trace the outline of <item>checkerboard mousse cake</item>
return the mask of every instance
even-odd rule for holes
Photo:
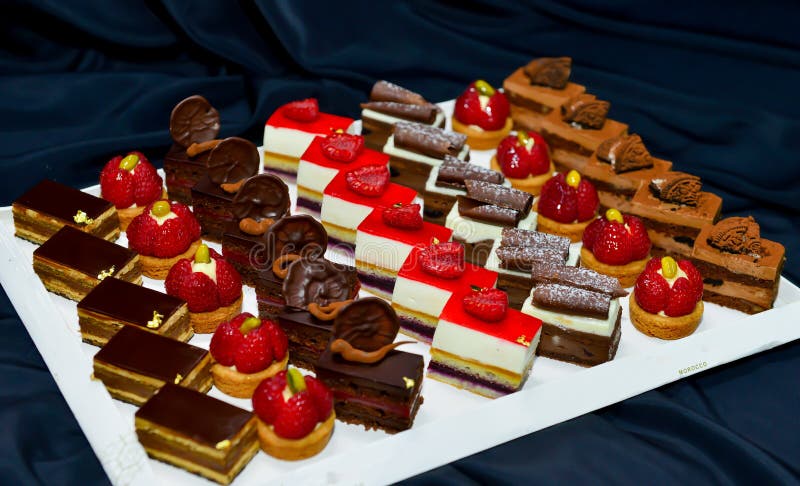
[[[355,263],[359,278],[364,288],[376,295],[391,300],[398,272],[415,245],[450,241],[452,230],[439,225],[423,222],[420,205],[412,204],[403,206],[375,209],[358,227],[356,236],[355,255]]]
[[[446,155],[450,155],[460,160],[469,160],[469,147],[466,143],[466,135],[418,123],[398,122],[395,126],[393,134],[388,138],[382,151],[390,156],[390,165],[392,181],[414,189],[421,194],[432,169],[440,165]]]
[[[431,345],[431,358],[427,373],[429,377],[486,397],[494,398],[515,392],[521,388],[530,372],[541,335],[541,320],[508,308],[505,293],[497,289],[468,290],[452,295],[441,315]]]
[[[542,116],[559,109],[568,100],[585,92],[585,87],[570,81],[572,64],[572,59],[568,57],[549,58],[545,57],[531,60],[527,65],[514,71],[503,83],[503,88],[512,106],[512,119],[515,113],[533,116]]]
[[[207,171],[206,162],[211,150],[217,142],[216,138],[220,129],[220,120],[218,111],[203,97],[199,95],[193,95],[179,102],[174,108],[170,116],[169,131],[174,143],[164,158],[164,168],[169,199],[186,204],[191,204],[191,189]]]
[[[462,161],[450,155],[445,155],[441,165],[432,169],[425,185],[423,196],[424,200],[423,213],[424,219],[429,222],[444,225],[448,214],[457,201],[457,197],[466,195],[465,180],[475,180],[504,185],[510,188],[510,183],[506,181],[501,173],[493,170],[484,168],[471,163]]]
[[[221,484],[229,484],[248,463],[259,449],[256,427],[256,418],[253,413],[191,389],[167,383],[135,413],[135,427],[138,439],[150,457],[184,469]]]
[[[131,250],[86,233],[70,226],[65,226],[33,252],[33,269],[49,292],[55,293],[72,300],[79,301],[83,298],[106,277],[114,277],[137,284],[142,283],[142,271],[138,254]]]
[[[391,303],[399,318],[401,332],[423,342],[430,343],[439,320],[439,316],[453,293],[475,286],[482,288],[494,287],[498,279],[498,273],[464,262],[464,246],[453,241],[415,246],[398,272]]]
[[[93,361],[94,378],[101,380],[113,398],[141,406],[159,389],[167,383],[172,383],[205,393],[212,387],[211,371],[212,362],[209,352],[203,349],[186,343],[148,332],[132,326],[126,326],[116,334],[95,355]]]
[[[372,149],[381,150],[392,133],[396,122],[415,122],[439,128],[445,128],[445,117],[442,109],[427,101],[419,94],[384,80],[375,82],[371,91],[369,101],[361,104],[362,135],[365,139],[366,146]]]
[[[451,210],[446,219],[446,227],[453,230],[453,240],[464,244],[466,251],[466,261],[484,267],[494,241],[501,236],[503,228],[508,227],[531,230],[536,229],[536,212],[532,210],[533,196],[526,192],[496,184],[466,179],[465,183],[467,192],[466,196],[458,196],[457,203]]]
[[[551,262],[535,263],[530,274],[534,284],[530,297],[523,304],[522,310],[524,314],[536,317],[542,321],[542,337],[537,351],[539,355],[585,366],[593,366],[614,359],[621,335],[621,308],[619,299],[627,294],[616,279],[599,274],[589,269],[566,266]]]
[[[263,145],[264,157],[264,166],[267,171],[291,178],[296,176],[300,157],[310,145],[315,136],[326,136],[339,131],[350,132],[354,119],[320,112],[317,100],[312,98],[289,103],[280,107],[270,116],[265,125]]]
[[[170,295],[112,277],[104,279],[85,296],[77,305],[78,321],[83,341],[98,346],[102,346],[121,329],[128,326],[135,327],[181,341],[186,342],[193,336],[186,302]]]
[[[364,140],[360,135],[354,135],[343,133],[335,133],[325,137],[317,136],[300,158],[297,176],[297,210],[319,217],[321,208],[324,190],[336,175],[343,170],[347,171],[365,165],[388,165],[389,157],[381,152],[363,148]]]
[[[46,179],[34,186],[12,203],[12,212],[15,229],[15,236],[25,239],[37,244],[43,243],[64,226],[71,226],[92,235],[111,241],[116,240],[120,232],[120,222],[116,209],[112,203],[62,184]]]

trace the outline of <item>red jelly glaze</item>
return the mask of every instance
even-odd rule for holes
[[[351,190],[346,181],[346,171],[341,171],[331,182],[325,189],[324,194],[341,199],[345,201],[373,208],[391,206],[397,203],[409,204],[416,198],[417,194],[413,189],[398,184],[392,183],[388,184],[385,192],[379,197],[371,197],[363,196]]]
[[[419,229],[407,229],[394,227],[386,224],[383,219],[382,214],[382,207],[372,211],[362,223],[358,226],[357,230],[369,234],[390,239],[411,245],[420,244],[429,244],[434,238],[442,242],[449,241],[453,231],[443,226],[423,221],[423,226]]]
[[[482,287],[494,287],[498,277],[498,273],[469,263],[465,263],[465,270],[461,277],[454,279],[447,279],[441,278],[424,271],[419,263],[419,254],[428,244],[415,245],[411,252],[398,273],[398,279],[403,278],[423,283],[424,284],[454,292],[460,289],[469,289],[471,285]]]
[[[310,122],[302,122],[286,117],[283,113],[283,106],[275,111],[270,117],[265,124],[273,127],[291,129],[315,134],[324,135],[340,130],[346,131],[354,121],[352,118],[344,117],[320,112],[318,117],[314,120]]]
[[[322,150],[321,145],[325,137],[317,135],[302,156],[300,157],[301,161],[308,162],[323,167],[337,169],[346,169],[351,170],[358,167],[368,165],[388,165],[389,161],[389,156],[383,153],[370,149],[364,148],[354,160],[348,163],[335,160],[327,157]]]
[[[507,309],[506,314],[503,320],[494,322],[487,322],[470,315],[464,310],[462,301],[465,295],[469,293],[472,289],[463,287],[452,295],[441,314],[440,319],[519,345],[525,345],[518,340],[522,336],[529,343],[540,330],[542,326],[541,320],[511,308]]]

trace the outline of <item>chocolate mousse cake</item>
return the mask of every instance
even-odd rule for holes
[[[691,260],[703,276],[704,287],[703,300],[752,314],[772,308],[778,291],[780,276],[785,260],[785,247],[779,243],[761,238],[759,224],[751,217],[731,217],[703,227],[697,236],[692,251]]]
[[[485,269],[497,272],[498,276],[496,287],[506,292],[508,296],[509,307],[520,310],[524,302],[529,297],[533,284],[530,272],[536,263],[551,263],[557,265],[576,265],[579,252],[570,252],[570,242],[568,238],[535,231],[512,228],[503,228],[501,237],[495,240],[486,262]]]
[[[447,216],[456,202],[458,196],[466,195],[465,180],[477,180],[510,187],[510,183],[506,181],[502,173],[467,162],[462,161],[448,154],[444,159],[441,165],[432,169],[426,182],[423,194],[424,201],[423,214],[424,219],[432,223],[445,225]]]
[[[257,420],[253,413],[191,389],[167,383],[135,413],[135,428],[139,441],[150,457],[184,469],[222,484],[229,484],[248,463],[259,449],[256,426]]]
[[[523,305],[522,312],[538,318],[543,322],[541,339],[537,353],[542,356],[586,366],[592,366],[612,360],[616,353],[621,333],[621,308],[619,299],[627,294],[616,279],[602,275],[589,269],[567,266],[551,262],[535,263],[530,271],[534,286],[529,297]]]
[[[512,107],[512,119],[514,111],[532,116],[542,116],[560,108],[568,100],[585,92],[584,86],[570,82],[572,59],[568,57],[560,57],[554,58],[546,57],[532,60],[525,66],[518,69],[503,81],[503,88]]]
[[[445,226],[453,230],[452,240],[464,244],[466,252],[466,261],[479,266],[484,266],[495,240],[501,237],[503,228],[516,228],[530,230],[536,229],[536,214],[532,209],[533,196],[526,192],[496,184],[475,180],[465,180],[466,195],[457,197],[457,202],[447,216]]]
[[[722,204],[721,198],[715,194],[701,191],[702,185],[700,178],[687,173],[669,171],[658,175],[647,183],[643,183],[630,201],[630,213],[640,218],[647,228],[648,234],[653,245],[651,251],[654,256],[662,257],[668,255],[673,256],[690,257],[695,240],[703,227],[716,223],[719,218]]]
[[[143,404],[158,390],[167,383],[172,383],[205,393],[211,388],[212,382],[211,370],[212,362],[210,354],[204,349],[165,337],[130,326],[125,326],[109,340],[107,344],[93,357],[93,378],[100,379],[114,398],[139,406]]]
[[[382,151],[390,156],[391,181],[412,188],[421,194],[424,190],[432,168],[440,166],[446,155],[450,155],[462,161],[469,160],[469,147],[466,143],[466,135],[418,123],[400,122],[395,124],[393,135],[389,137]]]
[[[170,117],[169,131],[174,143],[164,158],[164,168],[169,199],[186,204],[191,204],[191,190],[207,171],[206,164],[211,149],[218,143],[216,139],[220,129],[220,123],[219,112],[203,97],[195,94],[183,100],[175,106]]]
[[[139,256],[136,252],[94,236],[69,226],[65,226],[33,252],[33,269],[49,292],[55,293],[72,300],[79,301],[83,298],[106,277],[113,277],[137,284],[142,283],[142,272]]]
[[[43,243],[64,226],[69,226],[110,241],[116,240],[120,233],[120,222],[116,208],[112,203],[65,185],[46,179],[34,186],[12,203],[12,213],[15,229],[15,236],[25,239],[37,244]]]
[[[78,321],[83,341],[101,347],[122,328],[131,326],[184,342],[188,341],[193,335],[189,320],[187,303],[183,300],[149,288],[112,277],[104,279],[77,304]]]
[[[396,122],[415,122],[443,129],[445,125],[445,117],[441,108],[429,102],[419,94],[384,80],[380,80],[373,85],[368,102],[361,104],[362,133],[367,147],[376,150],[381,150],[392,133]]]
[[[258,150],[254,144],[242,138],[231,137],[221,141],[217,146],[210,151],[206,163],[206,174],[191,188],[192,208],[194,214],[201,226],[203,239],[221,242],[225,227],[236,219],[232,212],[231,204],[243,182],[258,173],[260,166],[260,158]]]
[[[333,393],[336,418],[347,423],[363,425],[366,429],[379,429],[393,433],[411,428],[417,412],[423,401],[421,394],[424,366],[422,355],[395,350],[396,346],[404,342],[394,343],[399,327],[398,318],[389,304],[378,298],[366,298],[355,301],[343,308],[333,323],[332,340],[315,364],[316,375]]]

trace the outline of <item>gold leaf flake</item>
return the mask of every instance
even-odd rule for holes
[[[82,224],[88,224],[86,225],[92,224],[94,220],[91,218],[89,218],[85,212],[79,209],[73,217],[73,221],[74,219],[75,223]]]
[[[154,310],[153,313],[153,318],[149,321],[146,324],[147,327],[151,329],[158,329],[159,327],[162,323],[163,315]]]
[[[415,385],[415,380],[412,379],[404,376],[403,379],[404,382],[407,389],[412,389]]]
[[[226,439],[225,440],[218,442],[215,446],[216,450],[221,450],[229,448],[231,444],[230,440]]]
[[[529,342],[531,341],[526,340],[526,336],[523,334],[524,335],[520,335],[516,340],[516,342],[527,347],[529,347],[531,343]]]
[[[174,384],[178,384],[182,381],[183,377],[179,372],[174,379]]]
[[[96,278],[101,281],[107,277],[112,276],[115,272],[115,267],[113,264],[109,269],[101,271]]]

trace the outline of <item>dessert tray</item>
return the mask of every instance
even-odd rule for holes
[[[783,277],[774,309],[753,316],[709,303],[697,332],[679,341],[663,341],[646,336],[636,330],[628,318],[627,299],[622,299],[622,336],[615,360],[589,369],[538,356],[523,390],[493,401],[427,378],[422,386],[423,402],[412,429],[394,435],[337,422],[330,444],[319,455],[303,461],[285,462],[259,452],[232,484],[241,485],[270,483],[303,484],[380,484],[394,482],[544,428],[609,405],[682,378],[763,351],[800,338],[795,316],[800,310],[800,289]],[[47,291],[31,268],[33,244],[15,237],[10,207],[0,208],[0,280],[98,458],[114,484],[212,484],[201,477],[148,458],[135,435],[133,417],[137,407],[112,399],[101,382],[92,378],[92,357],[100,348],[81,342],[75,303]],[[245,286],[243,311],[258,313],[254,289]],[[212,387],[210,395],[249,410],[250,400],[232,398]],[[472,162],[488,168],[491,151],[472,151]],[[402,349],[423,355],[427,364],[430,358],[429,347],[418,342]],[[208,349],[211,335],[195,335],[189,343]],[[330,260],[352,264],[350,257],[328,250]],[[163,282],[144,278],[144,286],[163,291]],[[83,189],[99,196],[99,185]],[[452,112],[452,102],[441,104],[447,114]],[[116,243],[128,246],[124,233]],[[296,188],[289,184],[293,202],[296,198]],[[208,245],[219,250],[218,243]]]

